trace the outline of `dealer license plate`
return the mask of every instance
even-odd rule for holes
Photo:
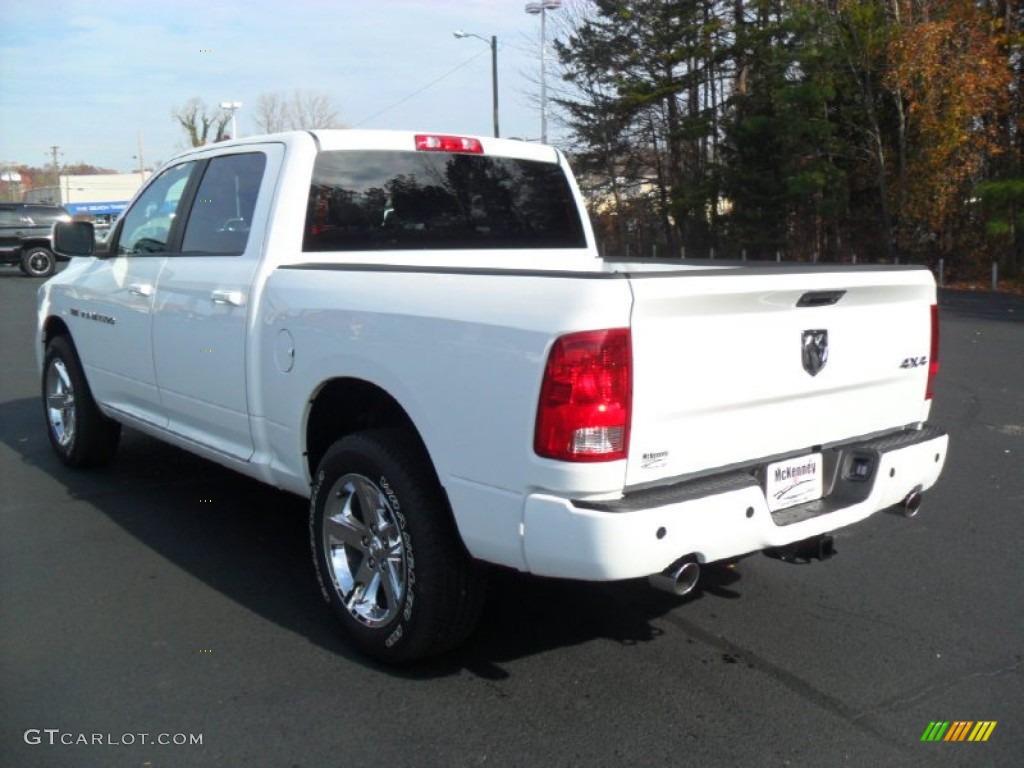
[[[768,465],[766,473],[766,499],[771,512],[822,498],[823,481],[822,457],[820,453],[816,453],[773,463]]]

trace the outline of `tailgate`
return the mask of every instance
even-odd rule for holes
[[[629,274],[634,298],[632,317],[633,371],[633,415],[626,484],[633,487],[777,457],[811,452],[815,447],[918,423],[927,418],[930,401],[925,400],[935,287],[931,273],[922,268],[874,267],[739,268]]]

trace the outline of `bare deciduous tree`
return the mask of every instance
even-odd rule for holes
[[[225,129],[231,118],[231,112],[226,110],[219,110],[211,112],[203,100],[197,97],[192,97],[182,106],[172,111],[172,116],[187,133],[191,146],[195,147],[205,145],[211,141],[211,129],[213,134],[212,141],[220,141],[226,138]]]
[[[264,93],[259,96],[255,110],[254,121],[259,131],[265,133],[274,133],[289,130],[289,110],[287,104],[278,93]]]
[[[296,90],[292,96],[290,113],[296,129],[335,128],[343,125],[338,118],[337,111],[328,95],[322,92],[310,91],[305,92]]]
[[[337,114],[337,109],[328,94],[318,91],[305,91],[296,89],[290,97],[277,93],[263,93],[258,99],[254,121],[259,130],[270,133],[286,130],[344,127]]]

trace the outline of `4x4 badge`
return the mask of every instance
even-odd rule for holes
[[[816,330],[806,330],[802,332],[802,346],[801,357],[804,370],[812,376],[816,376],[826,365],[828,358],[828,331],[823,329]]]

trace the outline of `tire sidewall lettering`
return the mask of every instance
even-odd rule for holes
[[[388,637],[385,641],[385,647],[391,648],[400,640],[404,632],[402,623],[399,623],[398,625]]]
[[[361,473],[368,477],[377,477],[379,489],[387,499],[399,530],[405,559],[405,588],[400,611],[390,624],[380,628],[378,632],[385,633],[383,644],[390,652],[410,634],[414,613],[416,581],[413,536],[409,533],[399,494],[383,472],[373,472],[373,467],[360,463],[346,462],[340,469],[337,464],[330,464],[317,470],[311,489],[311,511],[309,525],[310,545],[312,549],[317,582],[324,600],[334,608],[346,624],[356,621],[348,612],[331,577],[323,540],[330,484],[347,472]]]
[[[310,545],[312,550],[316,577],[323,598],[329,605],[332,601],[331,593],[325,581],[323,573],[324,568],[321,564],[322,553],[318,539],[318,527],[322,530],[324,513],[315,511],[320,507],[320,493],[326,473],[321,469],[317,474],[311,493],[311,503],[314,513],[310,515],[309,528]]]
[[[402,510],[402,506],[397,494],[392,487],[386,476],[382,474],[379,478],[380,487],[387,497],[398,525],[405,553],[406,569],[406,589],[403,599],[404,605],[401,612],[398,625],[385,642],[386,646],[390,648],[401,639],[403,632],[403,624],[412,621],[416,585],[415,562],[412,542],[412,538],[407,529],[407,522]]]

